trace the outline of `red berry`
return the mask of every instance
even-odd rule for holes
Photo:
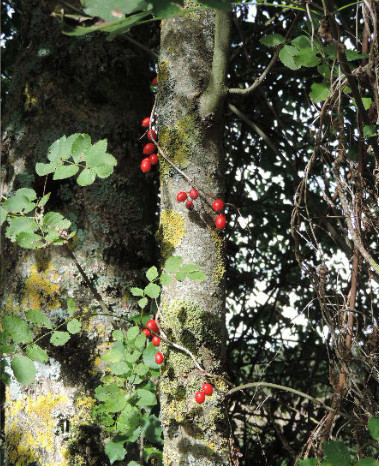
[[[205,400],[205,393],[202,391],[197,391],[195,395],[195,399],[198,404],[202,404]]]
[[[150,141],[154,139],[155,140],[157,139],[157,135],[156,131],[152,129],[150,133],[150,131],[147,132],[147,136]]]
[[[224,201],[221,199],[216,199],[213,203],[212,208],[213,206],[213,210],[217,211],[215,212],[220,212],[224,207]]]
[[[158,333],[159,331],[159,329],[155,320],[153,319],[151,319],[147,322],[146,327],[153,332]]]
[[[156,153],[154,153],[149,156],[149,159],[152,165],[154,165],[158,164],[159,161],[158,156]]]
[[[209,396],[213,394],[213,388],[211,384],[209,383],[204,383],[202,386],[203,392],[204,390],[205,395]]]
[[[154,152],[155,148],[155,145],[152,143],[147,143],[143,148],[143,154],[148,155]]]
[[[157,364],[161,364],[163,362],[164,358],[163,354],[161,352],[157,352],[155,355],[155,361]]]
[[[216,228],[221,230],[222,229],[225,227],[226,223],[226,219],[224,215],[222,214],[220,214],[216,216],[215,222]]]
[[[189,197],[194,200],[197,199],[197,198],[199,194],[197,190],[195,189],[191,189],[189,192]]]
[[[147,117],[143,119],[142,122],[142,127],[148,128],[150,123],[150,119],[151,118]]]
[[[151,335],[150,329],[149,331],[147,328],[143,329],[142,331],[146,336],[146,338],[150,337]]]
[[[141,163],[141,170],[145,173],[149,172],[151,168],[151,163],[149,159],[149,157],[147,157],[143,159]]]
[[[157,86],[157,77],[154,77],[152,81],[152,85],[155,86]]]
[[[189,200],[188,200],[185,205],[187,209],[192,210],[193,210],[194,206],[193,202]]]
[[[160,344],[161,339],[158,336],[154,335],[152,339],[152,341],[153,345],[157,346],[161,345]]]
[[[178,202],[182,202],[186,200],[187,199],[187,195],[186,192],[182,191],[177,193],[177,200]]]

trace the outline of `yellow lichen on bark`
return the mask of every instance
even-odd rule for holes
[[[162,250],[162,257],[165,259],[170,256],[175,249],[180,243],[185,234],[185,224],[184,217],[180,214],[172,210],[163,210],[161,214],[160,225],[159,230],[157,236],[160,241]]]
[[[61,305],[59,297],[60,293],[60,287],[59,283],[62,277],[57,272],[55,268],[50,263],[45,270],[39,270],[37,265],[33,265],[30,270],[30,275],[25,283],[24,295],[20,306],[25,310],[31,309],[36,310],[42,309],[49,310],[59,308]]]

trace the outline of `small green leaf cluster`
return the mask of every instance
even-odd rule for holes
[[[206,280],[206,276],[197,264],[182,264],[183,258],[179,256],[171,256],[166,261],[163,268],[163,272],[159,275],[157,268],[154,266],[148,269],[146,276],[149,282],[149,283],[144,289],[136,287],[132,287],[130,290],[133,296],[140,297],[138,304],[143,310],[148,305],[148,298],[155,299],[159,298],[161,291],[161,286],[154,282],[160,280],[161,285],[165,286],[170,284],[174,278],[179,281],[183,281],[187,278],[193,281],[200,282]]]
[[[81,328],[81,324],[79,320],[73,317],[68,318],[64,323],[58,326],[67,325],[67,331],[61,331],[54,329],[50,320],[46,314],[40,310],[28,310],[23,317],[11,315],[4,315],[1,320],[0,343],[0,353],[3,355],[0,364],[3,370],[1,372],[1,380],[7,385],[10,381],[10,376],[4,369],[9,366],[6,356],[11,357],[10,369],[12,370],[15,377],[21,384],[28,384],[34,381],[36,373],[36,369],[33,361],[40,363],[46,363],[49,358],[46,350],[37,344],[38,341],[46,336],[50,336],[50,343],[55,346],[60,346],[64,344],[69,340],[71,335],[79,332]],[[69,297],[68,304],[68,312],[70,316],[74,315],[75,309],[75,305],[73,300]],[[46,332],[41,335],[41,332]]]
[[[107,362],[109,374],[103,377],[103,384],[97,387],[94,395],[99,402],[93,409],[93,415],[104,427],[107,432],[112,436],[105,446],[105,451],[111,463],[125,459],[128,449],[138,442],[141,436],[144,438],[144,456],[147,460],[154,456],[161,463],[162,452],[156,447],[162,444],[161,428],[157,413],[156,385],[152,382],[159,377],[159,368],[154,359],[156,349],[153,344],[148,342],[144,333],[136,325],[131,327],[125,332],[121,330],[114,330],[112,336],[115,341],[109,351],[101,356],[102,360]],[[149,317],[144,317],[144,324]]]
[[[342,441],[324,441],[323,446],[324,458],[321,460],[317,458],[309,458],[299,461],[299,466],[318,466],[319,464],[322,466],[351,466],[351,456],[347,447]],[[368,426],[370,433],[375,440],[379,440],[379,417],[373,417],[369,419]],[[366,457],[353,463],[356,466],[378,466],[379,464],[373,457]]]
[[[107,139],[101,140],[92,145],[90,136],[87,134],[76,133],[68,137],[64,136],[57,140],[49,147],[47,157],[50,163],[36,163],[36,171],[39,176],[43,176],[53,173],[53,179],[58,180],[70,178],[80,172],[79,176],[75,179],[80,186],[87,186],[93,184],[97,177],[102,178],[108,178],[113,172],[114,168],[117,164],[115,157],[107,152]]]

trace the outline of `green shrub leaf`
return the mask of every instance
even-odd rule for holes
[[[36,374],[36,370],[33,362],[28,357],[24,356],[15,356],[12,360],[11,367],[16,378],[21,384],[28,384],[33,382]]]
[[[69,333],[74,334],[78,333],[81,329],[82,326],[80,321],[79,320],[74,318],[67,323],[67,329]]]
[[[4,331],[10,335],[16,344],[24,343],[28,343],[32,341],[33,337],[33,333],[28,323],[24,320],[18,317],[14,316],[4,316],[2,319],[2,323]]]
[[[50,339],[50,343],[55,346],[61,346],[65,344],[70,338],[70,334],[68,332],[60,331],[56,331],[54,332],[53,332]]]
[[[37,310],[27,310],[25,314],[26,318],[31,322],[39,326],[44,326],[49,329],[53,329],[52,324],[49,318],[48,318],[44,312]]]
[[[31,359],[38,362],[42,363],[47,362],[49,358],[47,352],[39,346],[36,344],[30,344],[32,345],[28,345],[26,349],[26,353],[29,357]]]

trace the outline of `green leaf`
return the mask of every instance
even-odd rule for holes
[[[68,297],[67,300],[67,311],[69,315],[73,315],[76,311],[76,307],[74,299],[70,297]]]
[[[86,0],[82,2],[85,7],[85,11],[88,15],[93,16],[98,16],[107,21],[111,22],[120,19],[120,15],[125,16],[126,14],[130,14],[136,11],[147,10],[148,2],[144,0],[114,0],[105,2],[101,0]]]
[[[142,377],[146,375],[149,370],[149,369],[145,364],[141,363],[135,366],[134,372],[138,375]]]
[[[362,102],[365,109],[366,110],[368,110],[371,106],[372,102],[372,98],[362,97]]]
[[[161,287],[158,285],[154,283],[150,283],[145,287],[144,291],[146,295],[153,299],[154,299],[158,298],[161,292]]]
[[[33,234],[39,228],[38,225],[33,218],[29,217],[14,217],[8,219],[8,226],[5,232],[6,237],[11,239],[11,241],[15,241],[18,234],[23,233]]]
[[[100,165],[102,166],[98,166],[93,169],[99,177],[99,178],[104,179],[108,177],[112,174],[114,170],[114,166],[112,165]]]
[[[298,466],[317,466],[318,464],[318,459],[316,458],[308,458],[304,460],[300,460],[298,464],[300,465]]]
[[[146,335],[142,332],[140,332],[140,333],[137,337],[134,343],[136,348],[141,349],[145,346],[146,340]]]
[[[137,389],[136,391],[135,389],[135,393],[139,398],[139,399],[136,404],[139,406],[153,406],[157,404],[157,399],[155,394],[148,390],[144,389]]]
[[[0,354],[3,353],[9,354],[13,352],[15,348],[15,346],[13,343],[13,341],[8,333],[4,331],[0,331]]]
[[[7,218],[8,212],[2,205],[0,208],[0,225],[1,225],[5,222]]]
[[[111,397],[106,400],[104,405],[104,409],[109,412],[114,413],[119,412],[124,408],[127,403],[127,397],[126,399],[127,394],[119,389],[117,393],[116,393]]]
[[[28,357],[24,356],[15,356],[11,363],[11,367],[16,378],[21,384],[28,384],[33,382],[36,374],[36,370],[33,362]]]
[[[312,83],[311,87],[311,91],[309,95],[312,100],[316,103],[323,101],[325,101],[328,97],[330,92],[330,88],[328,84],[324,83]]]
[[[95,397],[100,401],[106,401],[110,398],[111,398],[120,391],[118,387],[115,385],[112,384],[108,385],[101,385],[97,386],[94,392]]]
[[[31,211],[35,208],[35,204],[33,201],[37,198],[36,194],[34,190],[29,188],[21,188],[15,192],[15,194],[6,200],[2,202],[2,207],[9,212],[14,213],[22,212],[23,213],[27,213]]]
[[[363,134],[365,138],[369,138],[375,135],[376,133],[376,127],[373,125],[365,125],[363,128]]]
[[[144,424],[142,427],[142,431],[146,439],[150,442],[156,444],[163,444],[162,435],[162,430],[161,423],[158,418],[154,415],[145,416],[144,420]]]
[[[275,46],[286,43],[285,42],[285,39],[283,35],[279,34],[270,34],[272,35],[267,35],[262,37],[259,41],[262,45],[269,46]]]
[[[58,167],[57,167],[55,171],[54,170],[53,180],[57,180],[66,179],[70,177],[75,175],[79,170],[79,167],[76,165],[62,165]]]
[[[155,362],[155,355],[157,351],[157,348],[150,342],[146,348],[144,350],[142,355],[144,364],[151,369],[159,369],[160,366]]]
[[[94,170],[92,169],[85,168],[79,175],[76,180],[79,186],[88,186],[94,183],[94,182],[96,178],[96,174]]]
[[[172,281],[172,277],[169,275],[165,273],[162,273],[160,277],[160,281],[163,287],[171,283]]]
[[[70,334],[68,332],[60,331],[56,331],[54,332],[53,332],[50,339],[50,343],[55,346],[61,346],[65,344],[70,338]]]
[[[64,150],[63,148],[67,147],[66,144],[67,139],[66,136],[62,136],[61,138],[55,141],[49,146],[47,154],[47,157],[50,162],[54,162],[58,161],[62,159],[62,154]]]
[[[325,441],[323,444],[323,448],[325,459],[333,464],[333,466],[350,466],[351,463],[349,451],[344,443],[340,441]]]
[[[132,364],[136,362],[140,357],[141,355],[141,351],[137,350],[134,350],[132,353],[126,352],[125,358],[127,362],[131,363]]]
[[[185,272],[180,271],[178,272],[177,272],[175,276],[176,280],[180,281],[181,282],[185,280],[187,276],[187,273]]]
[[[170,256],[166,261],[164,267],[165,271],[169,273],[174,273],[178,271],[183,261],[183,258],[179,256]]]
[[[158,271],[156,267],[154,266],[152,267],[150,267],[146,273],[146,276],[147,278],[150,282],[154,280],[158,277]]]
[[[135,339],[140,333],[140,330],[138,326],[133,326],[127,330],[127,340],[131,341]]]
[[[279,57],[282,62],[284,65],[292,70],[296,70],[300,68],[302,66],[300,65],[299,65],[295,62],[294,57],[299,53],[298,49],[294,47],[289,45],[285,45],[280,51],[279,53]]]
[[[41,248],[45,246],[45,244],[43,240],[43,237],[34,233],[20,232],[16,237],[16,241],[18,245],[26,249],[36,249]]]
[[[293,57],[294,59],[295,64],[298,65],[308,67],[312,67],[316,66],[320,63],[320,59],[317,55],[317,51],[314,49],[308,48],[306,49],[301,49],[296,56]]]
[[[123,344],[119,341],[117,341],[108,352],[101,355],[101,359],[105,361],[112,362],[117,362],[124,358],[125,353]]]
[[[312,51],[311,42],[311,41],[309,37],[304,35],[300,35],[292,40],[291,43],[294,46],[299,50],[304,49],[311,49]]]
[[[126,439],[125,437],[115,437],[109,441],[105,444],[105,452],[108,457],[111,464],[112,464],[117,461],[122,461],[125,457],[127,452],[124,446]]]
[[[140,288],[134,287],[130,289],[131,292],[133,296],[144,296],[144,291]]]
[[[42,197],[38,202],[38,207],[44,207],[48,201],[50,197],[51,193],[48,193]]]
[[[200,267],[196,264],[185,264],[180,268],[180,272],[189,273],[195,272],[199,271]]]
[[[368,422],[368,429],[372,438],[379,441],[379,416],[373,416],[375,417],[371,417]]]
[[[112,332],[112,338],[117,341],[122,341],[124,337],[124,334],[122,330],[118,329]]]
[[[206,274],[202,271],[196,271],[198,272],[193,272],[188,274],[188,278],[193,281],[199,282],[207,280],[206,279]]]
[[[156,448],[149,446],[145,446],[144,449],[144,460],[153,464],[157,466],[162,466],[163,464],[163,455],[162,451],[161,451]]]
[[[331,71],[329,65],[325,63],[321,63],[323,64],[319,64],[317,68],[318,72],[320,73],[322,77],[326,79],[330,79]]]
[[[141,418],[141,411],[137,408],[128,403],[125,407],[121,412],[118,418],[117,422],[117,426],[118,430],[126,434],[132,433],[135,429],[139,426]]]
[[[51,163],[45,164],[47,163],[36,163],[36,165],[35,169],[38,176],[44,176],[54,172],[56,165]]]
[[[69,333],[74,334],[78,333],[81,329],[82,326],[80,321],[74,318],[67,323],[67,329]]]
[[[87,150],[91,147],[91,139],[89,135],[87,134],[83,134],[77,133],[75,139],[72,144],[71,150],[71,154],[73,159],[75,163],[79,163],[83,161],[84,161],[84,155]]]
[[[26,353],[29,357],[31,359],[38,362],[43,363],[48,361],[49,359],[48,355],[46,351],[36,344],[30,344],[32,345],[28,345],[26,349]]]
[[[121,375],[125,374],[130,371],[130,366],[124,361],[119,361],[109,366],[110,370],[116,375]]]
[[[8,333],[12,338],[16,344],[24,343],[29,343],[33,338],[33,333],[28,323],[24,320],[18,317],[14,316],[4,316],[2,319],[2,323],[4,331]]]
[[[52,324],[49,318],[48,318],[44,312],[37,310],[29,310],[25,312],[26,318],[31,322],[39,326],[44,326],[49,329],[53,329]]]
[[[143,309],[145,308],[148,303],[148,299],[144,297],[139,300],[138,301],[138,305]]]
[[[369,55],[367,54],[362,54],[354,50],[345,50],[345,54],[348,61],[351,61],[364,58],[368,58]]]
[[[374,458],[370,457],[365,457],[367,458],[364,458],[355,463],[354,462],[354,466],[378,466],[379,464]]]
[[[99,166],[104,165],[103,160],[106,153],[107,147],[107,141],[108,140],[104,139],[99,141],[90,147],[87,151],[85,155],[85,160],[88,168],[93,168]]]

